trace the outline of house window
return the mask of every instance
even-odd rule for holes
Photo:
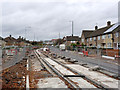
[[[107,43],[108,48],[109,47],[112,47],[112,44],[111,43]]]
[[[108,38],[111,38],[111,34],[108,34]]]
[[[71,43],[75,43],[75,41],[71,41]]]
[[[96,39],[96,37],[94,37],[94,42]]]
[[[115,36],[118,37],[118,32],[117,33],[116,31]]]
[[[90,38],[90,41],[92,41],[92,38]]]
[[[97,48],[100,48],[102,46],[99,44],[98,43]]]
[[[100,40],[100,36],[98,36],[98,40]]]
[[[84,39],[82,39],[82,42],[84,42]]]
[[[105,35],[102,35],[102,39],[105,39]]]
[[[87,37],[87,43],[89,39]]]

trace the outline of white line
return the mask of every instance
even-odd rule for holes
[[[29,68],[28,63],[28,59],[27,62],[27,71]]]
[[[29,75],[27,75],[26,78],[26,90],[29,90]]]
[[[104,56],[102,55],[103,58],[112,59],[114,60],[116,58],[108,56]]]
[[[27,75],[26,78],[26,90],[29,90],[29,75]],[[28,63],[28,59],[27,62],[27,71],[29,68]]]

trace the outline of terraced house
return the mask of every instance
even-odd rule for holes
[[[87,46],[96,47],[101,48],[105,48],[106,46],[105,42],[106,36],[105,37],[104,32],[111,28],[113,25],[112,26],[110,21],[108,21],[107,24],[107,26],[100,28],[97,27],[99,26],[95,26],[95,30],[91,33],[88,35],[87,40]],[[109,37],[110,41],[111,39],[110,38],[112,37]]]
[[[95,30],[91,32],[91,31],[88,33],[87,34],[85,38],[87,38],[85,40],[87,41],[83,41],[86,45],[90,47],[105,48],[111,48],[118,49],[120,42],[120,35],[119,37],[120,33],[120,23],[111,24],[111,23],[109,20],[107,23],[107,26],[100,28],[97,27],[99,26],[95,26]],[[87,31],[82,31],[85,32],[89,32]],[[83,38],[83,36],[80,37]]]
[[[120,34],[120,23],[115,23],[112,27],[105,32],[104,33],[104,34],[106,37],[104,41],[105,42],[105,46],[108,48],[118,49],[118,47],[120,43],[119,39],[120,40],[119,32]]]
[[[63,37],[64,42],[66,46],[70,46],[72,43],[76,43],[79,42],[80,44],[80,39],[82,39],[78,36],[65,36],[67,37]]]
[[[92,30],[84,30],[82,31],[81,40],[81,44],[86,46],[88,41],[87,39],[89,35],[90,34],[94,31]]]

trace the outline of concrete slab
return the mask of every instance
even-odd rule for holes
[[[72,82],[76,82],[77,85],[81,88],[98,88],[88,82],[82,78],[78,77],[68,77],[72,80],[74,81]]]
[[[49,58],[43,58],[52,65],[63,74],[66,75],[73,75],[75,74],[65,68],[54,61]]]
[[[37,83],[38,88],[67,88],[67,87],[62,80],[56,77],[51,77],[53,78],[45,78],[39,79],[38,84]]]
[[[67,66],[85,75],[88,77],[92,78],[92,79],[97,81],[109,87],[110,88],[118,88],[118,80],[114,79],[103,74],[95,71],[89,71],[89,68],[86,68],[82,66],[73,64],[70,65],[69,63]]]
[[[36,57],[35,59],[33,59],[31,60],[33,64],[32,67],[33,65],[33,71],[39,71],[43,68],[42,67],[40,63],[37,59]]]

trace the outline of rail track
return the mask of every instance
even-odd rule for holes
[[[51,72],[51,70],[54,76],[55,74],[63,80],[68,87],[69,88],[85,88],[84,84],[85,86],[86,84],[86,88],[96,88],[103,89],[107,90],[105,89],[109,88],[108,86],[94,80],[89,77],[87,77],[87,76],[76,71],[70,68],[55,60],[48,55],[44,55],[42,54],[37,50],[36,49],[35,53],[39,60],[42,66],[43,67],[47,69]],[[83,87],[82,85],[83,83]]]

